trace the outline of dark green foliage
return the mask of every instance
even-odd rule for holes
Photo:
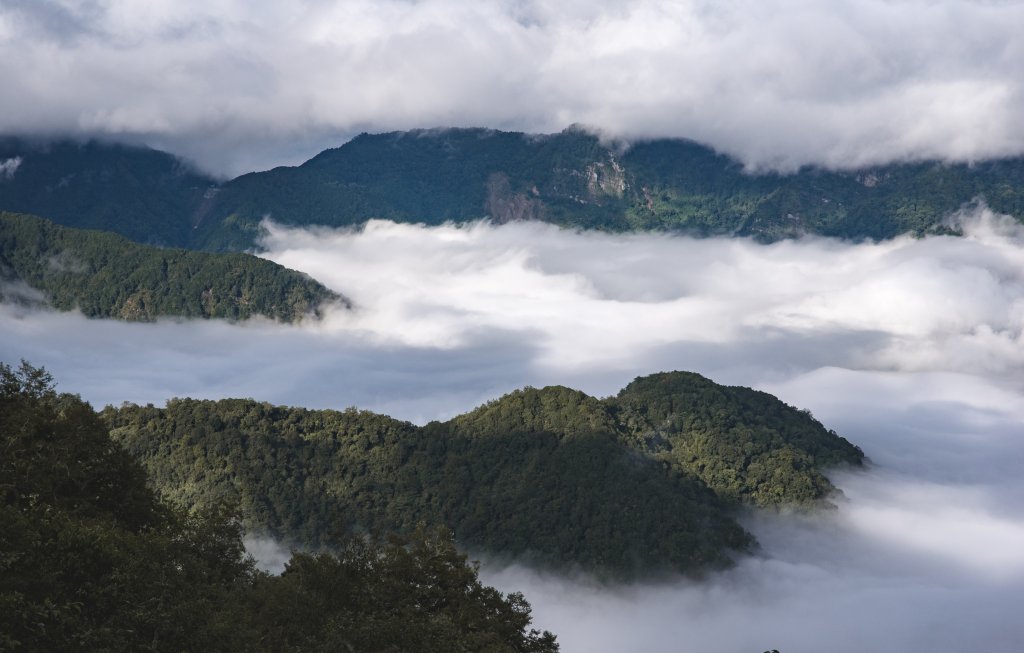
[[[0,209],[39,213],[64,224],[112,230],[139,241],[211,250],[246,249],[256,245],[264,216],[292,225],[357,225],[374,218],[431,224],[489,217],[496,222],[531,219],[574,227],[617,231],[659,229],[702,235],[744,235],[767,241],[808,233],[848,238],[886,238],[907,232],[921,234],[939,229],[945,217],[981,197],[995,210],[1024,219],[1024,158],[996,160],[972,165],[933,162],[899,163],[848,172],[805,168],[790,174],[756,174],[745,172],[739,163],[698,144],[680,139],[641,141],[622,149],[574,127],[557,134],[540,136],[480,129],[450,129],[361,135],[338,148],[326,150],[303,165],[244,175],[219,185],[163,153],[122,146],[58,143],[47,149],[17,141],[0,142],[0,158],[18,156],[24,159],[10,179],[0,179]]]
[[[863,452],[845,439],[824,428],[808,412],[788,406],[769,394],[746,388],[721,386],[696,374],[675,372],[639,378],[608,402],[636,446],[673,465],[698,476],[723,498],[757,506],[772,506],[784,503],[801,504],[824,497],[832,488],[820,468],[862,464]]]
[[[434,423],[422,428],[372,413],[350,410],[343,412],[277,407],[246,400],[201,401],[173,399],[165,409],[129,405],[103,411],[114,436],[147,467],[157,487],[173,499],[192,506],[228,501],[239,505],[248,525],[294,541],[326,546],[353,533],[369,531],[408,532],[421,522],[449,526],[463,545],[486,552],[524,556],[544,565],[577,565],[596,571],[617,574],[662,567],[690,571],[727,564],[726,549],[742,549],[750,543],[747,535],[723,513],[716,497],[705,486],[629,449],[609,430],[508,429],[489,432],[454,423]]]
[[[285,224],[356,225],[372,218],[431,224],[491,217],[498,222],[519,219],[535,219],[586,227],[616,225],[623,229],[621,175],[613,156],[591,136],[575,129],[545,137],[479,129],[448,129],[361,135],[339,148],[325,151],[297,168],[282,168],[246,175],[226,183],[201,214],[195,245],[217,249],[250,247],[260,221],[266,216]]]
[[[295,555],[280,578],[255,571],[242,546],[240,522],[215,507],[186,513],[158,502],[148,488],[141,466],[111,440],[98,416],[76,396],[55,393],[48,374],[24,363],[18,371],[0,363],[0,524],[0,650],[11,651],[431,651],[496,651],[543,653],[558,650],[553,635],[528,630],[531,609],[520,594],[503,595],[479,582],[476,567],[468,564],[445,532],[412,529],[407,539],[339,541],[338,555]]]
[[[226,649],[221,643],[232,634],[220,626],[234,585],[251,575],[251,565],[243,558],[238,523],[215,518],[189,517],[170,511],[156,501],[137,462],[110,440],[103,424],[89,406],[76,396],[54,393],[48,374],[24,364],[17,372],[0,363],[0,484],[3,494],[0,540],[0,648],[7,650],[145,650]]]
[[[727,565],[730,551],[745,550],[753,540],[731,519],[726,505],[736,500],[762,505],[823,500],[832,489],[819,468],[843,462],[860,464],[861,452],[804,414],[765,394],[741,388],[723,388],[697,375],[677,373],[639,379],[616,398],[601,401],[565,387],[520,390],[447,422],[421,427],[353,408],[343,412],[277,407],[249,400],[196,401],[176,398],[163,409],[128,405],[103,411],[114,437],[142,461],[160,491],[190,506],[236,502],[248,525],[294,541],[326,545],[349,534],[368,531],[409,532],[420,522],[451,527],[461,544],[490,553],[520,556],[541,564],[572,565],[614,577],[663,569],[690,572]],[[735,487],[721,479],[741,479]]]
[[[142,246],[110,233],[66,228],[34,216],[0,213],[0,281],[20,281],[43,293],[48,303],[61,310],[79,309],[85,316],[147,321],[163,316],[245,319],[258,314],[288,322],[316,313],[323,302],[340,300],[338,296],[305,275],[251,255],[239,253],[215,254]]]
[[[267,633],[260,646],[269,651],[414,651],[418,653],[478,652],[541,653],[558,650],[552,634],[528,629],[531,622],[530,608],[520,593],[504,596],[479,582],[476,567],[467,564],[466,556],[456,551],[447,532],[418,530],[410,537],[391,537],[385,542],[354,540],[334,555],[295,554],[281,577],[260,581],[248,601],[261,630]]]
[[[0,176],[0,210],[44,215],[61,224],[73,227],[113,231],[138,242],[163,246],[183,246],[188,243],[194,226],[193,215],[215,192],[217,181],[202,174],[172,155],[147,148],[97,142],[53,141],[35,141],[0,137],[0,161],[16,158],[21,162],[8,180]]]
[[[722,498],[760,506],[813,501],[826,496],[833,487],[821,472],[822,467],[862,464],[863,454],[859,448],[825,428],[807,412],[794,409],[768,394],[742,387],[720,386],[697,374],[673,372],[639,378],[624,389],[610,403],[630,438],[642,449],[698,476]]]
[[[455,526],[456,534],[489,551],[577,565],[588,570],[617,575],[650,572],[661,568],[690,572],[727,565],[729,550],[745,550],[753,541],[727,514],[718,498],[700,481],[638,452],[623,441],[601,402],[575,390],[559,387],[520,390],[442,425],[430,425],[427,430],[449,440],[444,478],[461,479],[461,499],[450,502],[444,513]]]
[[[670,230],[702,235],[745,235],[768,241],[808,233],[849,238],[888,238],[905,232],[924,233],[976,198],[983,197],[993,209],[1024,219],[1024,158],[1008,159],[971,166],[934,163],[895,164],[845,173],[809,168],[790,174],[750,174],[734,161],[692,141],[666,139],[635,143],[621,153],[581,130],[571,128],[561,133],[542,137],[475,129],[457,129],[360,136],[339,148],[325,151],[302,166],[247,175],[225,184],[199,225],[200,247],[247,247],[260,220],[269,213],[276,221],[295,224],[350,225],[375,217],[434,225],[446,220],[463,221],[488,216],[497,221],[535,219],[573,227],[613,230]]]

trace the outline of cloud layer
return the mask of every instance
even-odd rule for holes
[[[299,160],[360,132],[440,126],[481,126],[549,133],[579,121],[619,137],[682,136],[705,142],[754,166],[787,169],[807,162],[850,167],[921,156],[965,160],[1024,153],[1024,45],[1018,37],[1024,5],[1012,2],[841,0],[732,0],[728,2],[636,0],[545,3],[533,0],[305,1],[292,3],[250,3],[239,0],[185,0],[73,2],[62,0],[7,0],[0,4],[0,73],[6,88],[0,100],[0,131],[94,133],[151,143],[194,158],[213,171],[235,173]]]
[[[539,575],[527,569],[484,567],[486,579],[503,587],[521,589],[532,600],[540,627],[557,628],[565,651],[741,651],[830,652],[834,653],[979,650],[1009,653],[1019,649],[1024,633],[1016,613],[1024,594],[1024,507],[1020,471],[1024,466],[1024,446],[1019,425],[1024,421],[1023,397],[987,381],[945,373],[882,373],[829,368],[798,376],[771,389],[813,410],[816,416],[862,446],[873,456],[876,467],[863,474],[832,474],[845,494],[835,514],[813,517],[760,515],[747,523],[764,547],[758,555],[741,560],[735,569],[701,584],[686,580],[597,591],[586,582]]]
[[[749,522],[765,548],[704,584],[670,578],[657,585],[598,590],[585,579],[552,578],[519,568],[484,567],[488,581],[527,593],[539,625],[559,632],[565,651],[761,651],[774,648],[790,653],[825,651],[1017,651],[1024,634],[1016,613],[1024,602],[1024,265],[1024,228],[981,208],[959,219],[967,235],[854,244],[816,238],[762,245],[745,240],[577,233],[537,224],[424,227],[373,221],[360,230],[292,230],[271,225],[267,257],[310,274],[354,300],[356,310],[330,312],[322,322],[290,327],[259,320],[239,325],[216,322],[119,323],[0,305],[0,360],[44,365],[70,390],[99,405],[127,400],[160,404],[171,396],[249,396],[277,403],[322,407],[360,406],[420,422],[451,416],[521,385],[565,384],[598,395],[611,394],[637,375],[672,369],[697,370],[720,382],[756,386],[812,412],[824,423],[863,447],[875,465],[864,473],[834,476],[846,495],[834,513],[816,518],[760,515]],[[253,541],[270,563],[281,563],[273,542]]]

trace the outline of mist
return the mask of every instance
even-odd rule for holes
[[[790,382],[766,388],[811,409],[818,418],[864,448],[874,461],[866,473],[831,473],[831,479],[844,492],[834,513],[814,516],[760,514],[744,520],[763,546],[757,555],[740,559],[736,568],[699,583],[685,579],[602,589],[583,579],[552,578],[520,567],[483,566],[485,580],[507,589],[518,588],[531,600],[539,627],[556,629],[565,651],[705,651],[715,653],[777,649],[785,653],[935,652],[981,651],[1007,653],[1020,650],[1024,629],[1018,615],[1024,592],[1024,487],[1019,470],[1024,469],[1024,406],[1020,395],[983,380],[945,373],[885,373],[829,368],[796,377]]]
[[[924,157],[963,162],[1024,153],[1024,48],[1017,32],[1024,21],[1024,5],[1013,2],[842,0],[732,0],[728,2],[641,0],[541,2],[535,0],[307,1],[285,4],[214,0],[67,2],[60,0],[6,0],[0,3],[0,74],[6,85],[0,100],[0,132],[97,136],[149,144],[191,158],[213,173],[230,175],[302,161],[361,132],[445,126],[486,127],[548,133],[578,122],[620,139],[674,136],[696,139],[741,159],[749,168],[788,170],[807,163],[849,168]]]
[[[569,231],[534,223],[429,227],[374,221],[356,230],[300,230],[268,224],[265,257],[309,274],[353,300],[354,309],[331,308],[320,322],[285,325],[259,320],[242,323],[162,320],[152,324],[130,324],[0,304],[0,360],[44,365],[64,389],[99,405],[126,401],[161,405],[167,398],[249,396],[274,403],[341,408],[353,405],[421,423],[457,414],[520,386],[562,384],[606,397],[639,375],[674,369],[698,371],[721,383],[752,385],[803,409],[863,448],[873,463],[865,472],[831,474],[842,494],[834,511],[816,516],[755,514],[746,521],[763,546],[732,569],[700,582],[676,577],[628,587],[599,587],[584,578],[562,578],[484,561],[483,578],[507,591],[523,590],[534,607],[535,624],[558,633],[565,651],[804,651],[1018,651],[1024,635],[1017,613],[1024,599],[1024,227],[979,205],[952,218],[966,234],[856,244],[814,237],[765,245],[742,239],[698,239],[660,234],[615,235]],[[249,543],[276,570],[286,554],[270,542],[253,538]]]

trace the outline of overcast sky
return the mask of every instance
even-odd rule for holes
[[[98,134],[159,146],[189,157],[211,171],[231,174],[300,160],[361,132],[441,126],[475,126],[549,133],[580,122],[617,137],[684,136],[713,145],[755,167],[791,168],[804,163],[850,166],[921,157],[969,160],[1024,152],[1024,4],[1010,1],[894,0],[740,0],[719,2],[634,0],[325,1],[257,2],[238,0],[0,0],[0,132]]]

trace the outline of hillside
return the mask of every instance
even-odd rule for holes
[[[188,246],[192,235],[191,215],[204,204],[204,196],[216,189],[217,181],[197,171],[187,163],[167,153],[141,147],[94,141],[82,142],[67,140],[33,140],[17,138],[0,138],[0,165],[7,163],[0,175],[0,210],[45,216],[65,226],[112,231],[140,243],[164,246]]]
[[[26,293],[16,285],[18,281],[41,293],[47,303],[60,310],[79,310],[86,316],[148,322],[162,316],[243,319],[260,315],[290,323],[317,313],[323,304],[343,299],[304,274],[251,255],[239,253],[214,254],[144,246],[107,232],[64,228],[36,216],[0,213],[0,298],[14,299]]]
[[[769,394],[743,387],[721,386],[697,374],[676,372],[651,375],[636,379],[608,402],[622,427],[636,447],[674,466],[698,476],[721,497],[730,502],[762,506],[813,501],[828,495],[832,486],[821,470],[832,466],[861,463],[862,455],[857,448],[831,430],[827,430],[806,411],[796,410]]]
[[[457,551],[445,531],[414,529],[405,538],[335,540],[335,554],[295,554],[279,577],[260,573],[245,553],[240,525],[231,515],[216,510],[187,512],[156,500],[139,463],[111,441],[105,427],[91,407],[76,396],[56,393],[48,373],[24,364],[17,370],[0,363],[0,506],[0,649],[7,651],[419,651],[430,653],[458,650],[503,653],[549,653],[559,650],[552,634],[530,630],[530,607],[521,594],[504,595],[480,582],[475,568]]]
[[[424,130],[360,136],[337,148],[325,150],[302,165],[249,174],[219,184],[169,155],[146,149],[103,144],[59,142],[46,147],[12,139],[0,142],[0,162],[12,162],[0,177],[0,209],[44,214],[64,224],[111,230],[138,241],[209,250],[247,249],[256,245],[264,216],[290,225],[356,225],[372,218],[431,224],[489,217],[496,222],[531,219],[579,228],[613,230],[668,230],[700,235],[743,235],[767,241],[808,233],[855,239],[884,237],[941,229],[945,217],[981,197],[996,211],[1024,219],[1024,157],[967,164],[931,162],[900,163],[846,172],[807,168],[788,174],[752,174],[735,161],[691,141],[669,139],[635,142],[627,148],[604,143],[581,129],[541,136],[481,129]]]
[[[769,409],[767,416],[736,409],[731,397],[754,391],[721,387],[696,375],[675,373],[638,379],[617,398],[599,400],[567,388],[522,389],[446,422],[419,427],[384,416],[352,409],[343,412],[277,407],[249,400],[200,401],[176,398],[163,409],[128,404],[102,411],[114,437],[143,463],[160,492],[186,505],[205,506],[225,501],[238,505],[248,525],[286,540],[323,545],[352,532],[406,532],[419,522],[449,526],[462,546],[494,555],[515,556],[543,565],[577,567],[615,578],[667,569],[692,573],[729,564],[731,553],[748,549],[754,541],[731,516],[737,500],[761,506],[823,501],[833,488],[820,473],[824,465],[861,464],[863,453],[801,412],[758,392],[748,407]],[[652,378],[679,382],[673,414],[710,412],[727,417],[700,424],[701,437],[723,445],[672,456],[650,447],[651,437],[641,420],[661,425],[665,385],[644,391]],[[736,493],[694,471],[695,466],[750,479],[757,493]],[[711,390],[694,398],[684,388],[690,384]],[[736,456],[728,449],[734,445],[755,455]]]

